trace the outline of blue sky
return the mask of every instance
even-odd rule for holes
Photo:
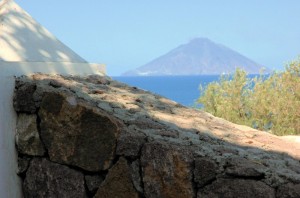
[[[103,63],[107,65],[108,75],[114,76],[147,63],[171,50],[179,45],[183,44],[196,37],[205,37],[224,45],[267,67],[279,70],[283,69],[285,63],[294,59],[300,55],[300,0],[254,0],[250,1],[232,0],[187,0],[183,1],[165,0],[130,0],[126,1],[104,0],[75,1],[67,0],[60,1],[55,0],[15,0],[39,22],[54,34],[63,42],[84,58],[90,62]]]

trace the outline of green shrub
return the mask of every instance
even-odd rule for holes
[[[220,81],[211,83],[206,87],[200,87],[201,95],[197,102],[202,104],[202,109],[218,117],[221,117],[234,123],[246,125],[261,130],[268,131],[277,135],[300,134],[300,59],[292,62],[287,65],[284,72],[278,73],[274,73],[266,77],[262,75],[254,78],[247,78],[246,72],[238,69],[236,71],[232,76],[226,75],[221,76]]]

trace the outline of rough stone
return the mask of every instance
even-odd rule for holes
[[[31,162],[26,175],[23,186],[23,192],[25,198],[38,197],[54,197],[67,198],[71,197],[76,198],[82,198],[86,197],[86,194],[84,184],[84,178],[83,174],[77,171],[71,169],[66,166],[61,165],[53,163],[45,159],[34,158]]]
[[[127,131],[123,130],[118,139],[116,154],[118,155],[122,155],[128,157],[133,157],[133,158],[138,156],[142,147],[142,146],[146,141],[146,137],[144,134],[140,133],[134,133]]]
[[[90,76],[87,76],[86,81],[94,84],[101,84],[106,85],[110,84],[111,80],[111,78],[107,76],[92,75],[88,75]]]
[[[219,169],[215,162],[211,160],[203,158],[196,158],[195,161],[194,177],[194,181],[198,184],[199,187],[201,187],[211,182],[215,179]]]
[[[197,198],[207,198],[214,197],[233,198],[240,197],[247,198],[274,198],[275,196],[275,190],[264,183],[260,181],[253,180],[235,179],[224,179],[220,178],[215,181],[210,185],[198,191]]]
[[[192,180],[192,170],[193,157],[189,151],[177,146],[168,144],[164,142],[154,142],[145,144],[142,150],[141,157],[141,163],[143,175],[143,179],[145,196],[150,198],[163,197],[175,197],[179,198],[194,197],[194,192]]]
[[[120,158],[118,162],[110,169],[108,174],[106,178],[102,184],[99,188],[94,198],[138,198],[139,196],[132,183],[130,168],[125,158]]]
[[[299,198],[300,196],[300,184],[295,184],[289,183],[284,185],[283,185],[278,188],[276,195],[277,198]]]
[[[23,154],[35,156],[43,156],[45,152],[44,146],[43,145],[40,139],[39,133],[37,127],[37,116],[34,114],[26,115],[28,114],[20,114],[18,117],[17,121],[17,125],[16,144],[19,152]]]
[[[115,121],[107,115],[98,111],[97,109],[92,109],[83,105],[80,105],[75,102],[75,98],[71,99],[69,97],[56,93],[46,93],[42,101],[39,113],[41,121],[41,137],[48,151],[51,160],[55,162],[76,166],[89,171],[94,171],[105,170],[109,168],[114,158],[117,138],[119,129]]]
[[[33,97],[36,87],[36,85],[31,83],[27,83],[18,87],[18,89],[16,93],[15,91],[14,98],[14,103],[13,101],[14,108],[17,112],[21,112],[32,113],[36,112],[36,108],[35,103]]]
[[[138,126],[139,128],[144,129],[164,129],[162,128],[166,127],[161,124],[157,122],[156,122],[152,119],[147,116],[140,116],[138,119],[130,121],[129,124]]]
[[[132,182],[135,188],[138,192],[143,193],[142,182],[140,172],[141,174],[140,164],[139,160],[134,160],[136,161],[133,161],[130,165],[131,172]]]
[[[29,166],[29,165],[31,158],[24,156],[18,156],[18,169],[17,174],[21,175],[22,174],[26,172]]]
[[[39,130],[40,138],[47,152],[43,159],[36,159],[19,151],[19,168],[18,172],[24,181],[23,185],[27,196],[36,197],[56,197],[50,195],[56,188],[65,190],[59,197],[69,197],[72,188],[84,192],[84,186],[88,197],[92,197],[97,189],[97,197],[163,197],[263,197],[299,197],[300,169],[300,145],[295,142],[244,126],[234,124],[201,111],[185,107],[167,99],[135,87],[131,87],[113,80],[99,77],[95,75],[86,77],[35,74],[28,77],[17,78],[14,101],[14,106],[21,117],[23,112],[37,114],[39,123],[32,122]],[[27,193],[35,193],[36,188],[40,196],[32,196]],[[105,177],[102,184],[96,174]],[[78,181],[73,174],[73,171],[81,176]],[[80,172],[87,174],[84,179]],[[78,182],[82,186],[77,189]]]
[[[113,112],[113,108],[107,103],[104,103],[100,102],[99,104],[98,102],[98,107],[108,112]]]
[[[238,157],[232,157],[227,160],[226,165],[227,167],[225,173],[232,176],[243,177],[250,177],[263,178],[265,174],[264,175],[264,170],[267,168],[263,166],[263,165],[254,161],[249,160],[244,158]]]
[[[90,194],[95,194],[97,191],[99,187],[103,181],[103,180],[102,176],[98,175],[85,175],[85,183],[87,187]]]

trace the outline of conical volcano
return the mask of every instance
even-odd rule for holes
[[[207,38],[198,38],[190,41],[189,43],[181,45],[162,56],[134,70],[129,71],[123,74],[127,76],[149,76],[172,75],[216,75],[224,73],[230,73],[235,72],[236,68],[240,68],[244,70],[250,74],[258,74],[263,69],[262,65],[255,62],[235,51],[223,45],[215,43]]]

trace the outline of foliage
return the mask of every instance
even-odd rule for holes
[[[211,113],[217,117],[221,117],[232,122],[239,124],[247,125],[260,130],[268,131],[277,135],[300,134],[300,58],[288,64],[283,72],[279,73],[274,73],[267,76],[260,75],[259,77],[252,78],[248,78],[245,71],[237,69],[235,73],[231,76],[229,75],[221,76],[220,81],[211,83],[206,87],[200,87],[201,95],[197,102],[201,104],[204,110]]]

